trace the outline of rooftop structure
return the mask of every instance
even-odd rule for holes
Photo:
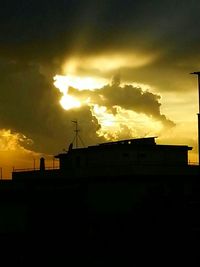
[[[188,151],[193,148],[187,146],[167,145],[158,145],[155,141],[155,137],[150,137],[148,138],[131,139],[104,143],[86,148],[70,149],[67,153],[63,153],[56,156],[60,161],[60,170],[64,173],[69,174],[69,176],[109,176],[143,174],[158,174],[167,173],[171,174],[182,173],[184,169],[188,167]]]
[[[132,176],[137,175],[161,175],[165,174],[174,175],[180,174],[181,175],[191,173],[191,168],[188,164],[188,151],[192,149],[191,147],[182,145],[160,145],[155,142],[156,137],[132,139],[111,142],[103,143],[85,148],[75,148],[74,150],[71,144],[68,151],[55,156],[60,162],[60,166],[59,170],[45,170],[44,164],[43,162],[41,170],[29,172],[13,172],[13,178],[19,178],[23,176],[52,177],[72,178],[103,177]]]

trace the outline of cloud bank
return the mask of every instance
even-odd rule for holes
[[[56,153],[67,146],[73,140],[74,130],[71,120],[78,119],[80,123],[82,139],[88,144],[105,141],[105,136],[100,136],[96,133],[101,129],[101,123],[92,111],[91,106],[85,105],[80,108],[66,111],[59,104],[61,94],[53,85],[53,77],[57,74],[66,74],[64,65],[71,66],[75,64],[75,74],[94,76],[108,81],[117,68],[123,74],[124,86],[116,83],[106,85],[93,91],[86,88],[82,92],[73,87],[69,89],[70,94],[83,99],[90,98],[91,103],[106,107],[109,120],[123,118],[122,113],[130,117],[148,119],[159,122],[165,129],[175,124],[162,112],[161,97],[163,93],[174,92],[174,97],[196,90],[195,82],[189,77],[189,73],[197,70],[200,66],[199,46],[200,38],[199,1],[175,1],[142,0],[138,1],[126,0],[104,0],[90,1],[74,0],[62,1],[58,0],[28,1],[8,1],[3,1],[0,11],[0,125],[0,129],[7,129],[14,133],[21,133],[33,141],[32,145],[22,144],[32,150],[49,153]],[[128,124],[121,121],[120,126],[121,134],[126,132],[129,137],[133,135]],[[141,87],[130,85],[134,82],[150,85],[149,91]],[[155,87],[155,94],[150,90]]]
[[[91,105],[85,105],[77,109],[65,110],[60,106],[59,101],[61,97],[61,93],[53,85],[53,78],[50,84],[45,75],[41,74],[40,69],[37,65],[29,65],[23,66],[19,65],[15,62],[11,62],[6,66],[4,63],[4,74],[0,79],[1,90],[0,105],[2,111],[0,114],[0,125],[1,129],[11,129],[13,133],[21,133],[34,142],[23,146],[39,152],[51,153],[55,153],[68,146],[73,139],[74,135],[74,129],[71,121],[75,119],[79,120],[81,131],[81,136],[86,145],[93,144],[105,141],[105,136],[99,136],[97,133],[101,127],[101,123],[91,110]],[[108,113],[112,113],[113,116],[116,116],[119,110],[116,106],[124,110],[128,110],[133,111],[138,114],[144,114],[148,117],[152,117],[160,122],[166,127],[175,125],[160,112],[160,96],[147,91],[143,91],[142,88],[136,87],[129,85],[120,86],[115,80],[111,85],[107,85],[102,88],[92,91],[87,89],[80,91],[73,88],[69,88],[69,93],[80,99],[85,99],[90,98],[91,103],[106,107]],[[121,122],[121,131],[126,126],[126,122]]]

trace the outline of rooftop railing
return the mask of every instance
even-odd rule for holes
[[[23,172],[36,171],[40,171],[40,168],[14,168],[13,166],[13,172]],[[45,167],[45,170],[59,170],[60,169],[59,166],[54,166],[56,167]]]

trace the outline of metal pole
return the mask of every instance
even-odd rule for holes
[[[77,127],[78,123],[76,120],[76,131],[75,129],[76,135],[76,149],[78,146],[78,137],[77,139],[78,131],[78,125]]]
[[[198,119],[198,163],[200,166],[200,74],[198,71],[198,101],[199,99],[198,106],[199,104],[198,111],[198,115],[197,113]]]
[[[198,115],[197,113],[198,119],[198,165],[200,165],[200,72],[194,72],[190,74],[194,74],[197,75],[198,79],[198,106],[199,104],[198,109]]]
[[[198,115],[200,112],[200,72],[198,72],[198,101],[199,99],[198,103],[199,107],[198,105],[198,111],[199,109]]]

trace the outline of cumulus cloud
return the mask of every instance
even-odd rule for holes
[[[160,109],[161,105],[160,100],[161,96],[153,93],[148,90],[143,90],[140,86],[136,87],[132,85],[125,85],[121,86],[119,77],[115,76],[111,84],[112,85],[107,85],[100,89],[92,90],[86,90],[80,91],[73,88],[69,88],[69,93],[84,100],[85,99],[90,98],[90,102],[101,106],[105,106],[109,111],[116,115],[117,111],[116,106],[118,106],[124,109],[133,111],[137,113],[141,113],[153,118],[162,122],[164,126],[170,127],[175,126],[175,123],[169,119],[163,114],[162,115]]]
[[[60,106],[59,101],[61,96],[58,90],[53,85],[53,78],[49,81],[45,76],[41,74],[39,66],[35,65],[27,65],[25,69],[18,66],[16,62],[8,64],[4,76],[0,76],[0,85],[1,89],[0,102],[0,129],[9,129],[14,132],[21,133],[33,140],[33,144],[28,144],[29,149],[32,149],[40,152],[55,153],[61,150],[66,143],[66,145],[72,141],[74,134],[71,119],[78,119],[85,130],[82,131],[84,141],[88,136],[86,143],[95,142],[96,132],[99,126],[97,120],[92,115],[88,107],[83,107],[78,110],[71,110],[67,112]],[[13,68],[18,70],[13,72]],[[26,142],[23,146],[27,147]]]
[[[27,137],[22,134],[18,133],[12,133],[11,130],[1,129],[0,132],[0,151],[13,151],[18,150],[25,151],[24,146],[23,148],[24,144],[27,145],[28,145],[32,144],[32,140],[27,138]]]

